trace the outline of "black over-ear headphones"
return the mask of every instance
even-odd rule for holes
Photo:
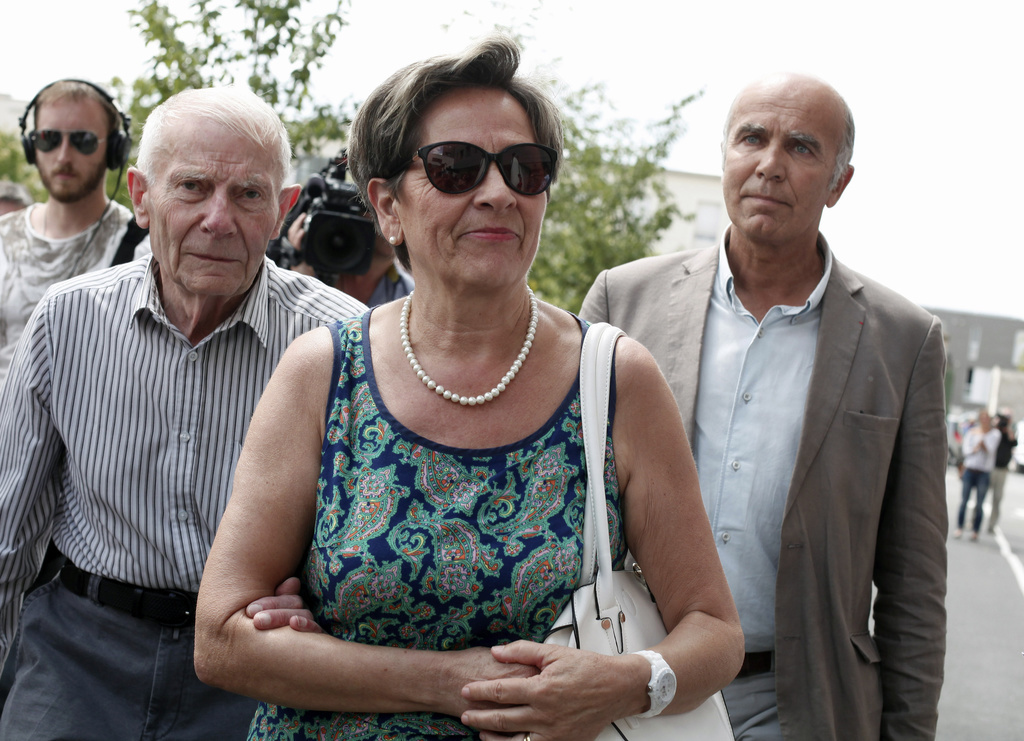
[[[26,125],[29,113],[33,111],[37,101],[44,91],[61,82],[71,82],[84,84],[95,90],[101,97],[111,105],[120,117],[122,124],[122,130],[108,133],[106,145],[106,165],[109,170],[118,170],[126,166],[130,152],[132,143],[130,133],[131,117],[121,110],[114,98],[106,91],[94,83],[85,80],[73,79],[57,80],[46,86],[38,92],[28,104],[23,115],[18,119],[21,130],[21,139],[27,162],[35,165],[36,155],[34,143],[26,132]]]

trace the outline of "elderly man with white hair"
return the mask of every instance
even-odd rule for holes
[[[235,465],[254,407],[287,345],[296,336],[341,317],[363,312],[363,304],[311,278],[276,268],[264,255],[300,189],[283,185],[291,155],[287,133],[275,111],[249,91],[228,87],[181,92],[158,107],[145,124],[137,165],[128,171],[129,188],[138,223],[150,230],[152,255],[121,266],[75,278],[53,286],[35,309],[16,351],[7,383],[0,392],[0,653],[7,654],[20,622],[19,670],[0,723],[0,737],[13,739],[236,738],[246,733],[255,702],[199,683],[193,665],[195,596],[214,534],[229,497]],[[51,539],[68,561],[59,576],[22,601]]]

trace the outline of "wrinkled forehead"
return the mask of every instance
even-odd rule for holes
[[[245,185],[258,185],[266,189],[281,188],[281,181],[275,156],[263,142],[254,139],[249,135],[211,120],[196,120],[173,137],[163,155],[157,162],[166,177],[180,177],[185,173],[212,180],[230,182]]]
[[[759,127],[784,133],[798,133],[810,135],[829,143],[840,141],[844,125],[843,105],[837,93],[826,84],[812,78],[796,77],[774,77],[753,84],[744,89],[735,99],[731,108],[728,121],[728,132],[731,136],[739,127]]]

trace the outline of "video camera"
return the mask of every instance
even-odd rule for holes
[[[362,275],[368,272],[373,255],[376,234],[372,219],[366,216],[366,207],[362,204],[356,185],[346,182],[347,156],[344,151],[317,174],[309,178],[298,200],[285,219],[281,237],[271,240],[267,252],[268,256],[282,267],[289,268],[304,260],[321,277],[343,273]],[[301,213],[307,213],[302,248],[290,245],[283,235]]]

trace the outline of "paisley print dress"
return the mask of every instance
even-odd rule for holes
[[[411,433],[388,413],[376,386],[368,348],[369,314],[334,324],[334,374],[337,383],[329,399],[313,538],[302,572],[306,601],[323,630],[341,639],[369,644],[436,651],[495,645],[521,639],[540,641],[569,598],[579,576],[586,479],[581,436],[578,380],[549,421],[525,440],[495,449],[458,449],[441,445]],[[428,713],[389,714],[309,711],[261,703],[250,729],[250,740],[442,741],[478,738],[478,733],[453,717]],[[625,555],[617,482],[609,437],[605,479],[613,553],[620,564]]]

